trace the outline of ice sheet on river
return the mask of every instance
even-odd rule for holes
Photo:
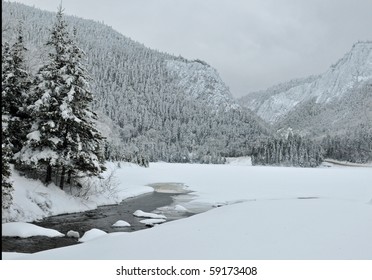
[[[166,222],[166,220],[164,219],[144,219],[146,220],[142,220],[139,222],[149,226],[152,226],[156,224],[160,224]]]
[[[152,213],[145,212],[141,210],[136,210],[133,214],[134,216],[143,218],[158,219],[168,219],[163,215]]]
[[[158,183],[154,183],[150,184],[147,185],[153,188],[155,192],[166,193],[168,193],[181,194],[190,192],[191,191],[187,189],[189,187],[182,183],[168,182],[162,182]]]

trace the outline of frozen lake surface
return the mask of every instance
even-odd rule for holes
[[[263,167],[245,165],[243,160],[237,164],[216,165],[151,163],[149,168],[125,166],[117,170],[117,176],[123,196],[129,193],[139,193],[147,190],[172,191],[175,196],[173,204],[161,208],[158,214],[168,216],[167,211],[185,210],[191,213],[200,213],[190,217],[158,225],[148,229],[131,232],[113,232],[81,244],[27,255],[2,255],[6,259],[115,259],[119,260],[148,259],[168,260],[173,259],[232,259],[292,259],[306,260],[341,259],[345,260],[360,259],[372,259],[372,184],[372,169],[355,167],[303,168]],[[59,211],[58,206],[63,194],[48,197],[51,211]],[[155,182],[182,182],[159,187]],[[37,186],[39,192],[45,193],[52,189]],[[36,193],[29,193],[28,197],[39,198]],[[179,188],[184,193],[175,195]],[[32,211],[31,206],[28,212],[35,216]]]

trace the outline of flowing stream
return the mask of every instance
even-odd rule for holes
[[[171,205],[176,197],[180,195],[185,195],[185,192],[180,191],[172,192],[162,192],[154,191],[154,192],[138,196],[134,198],[126,199],[122,203],[115,205],[102,206],[90,211],[52,216],[37,222],[33,222],[33,224],[43,227],[57,230],[64,234],[71,230],[79,232],[80,237],[87,231],[93,228],[99,229],[109,233],[114,232],[129,232],[143,230],[149,227],[139,222],[145,218],[134,217],[133,213],[137,210],[141,210],[145,212],[152,212],[159,208],[163,208]],[[69,237],[58,237],[52,238],[40,236],[29,237],[31,238],[7,237],[2,237],[2,252],[32,253],[45,250],[72,245],[79,243],[77,238]],[[195,213],[180,211],[168,211],[164,214],[167,218],[167,222],[178,219],[189,217]],[[128,222],[132,226],[116,228],[112,226],[117,220],[123,220]],[[170,186],[173,189],[171,184],[156,184],[154,188],[165,188]]]

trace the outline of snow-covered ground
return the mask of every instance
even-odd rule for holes
[[[178,195],[175,202],[178,207],[193,212],[209,211],[184,219],[158,225],[153,228],[137,232],[108,234],[87,241],[81,244],[27,255],[23,254],[3,254],[4,259],[196,259],[372,259],[372,169],[356,167],[306,168],[254,167],[247,162],[241,159],[225,165],[151,163],[149,169],[127,164],[115,172],[119,191],[116,199],[151,190],[147,185],[159,183],[172,183],[194,193],[183,195]],[[28,193],[28,199],[15,196],[18,205],[28,200],[22,211],[36,213],[23,216],[27,218],[39,216],[34,202],[40,193],[48,194],[40,197],[47,197],[53,213],[76,211],[78,203],[65,204],[65,194],[54,188],[47,188],[24,181],[23,194]],[[93,196],[86,203],[89,207],[101,203]],[[65,205],[71,205],[71,209],[67,209]]]
[[[19,222],[12,222],[10,223],[3,224],[2,229],[2,236],[15,237],[20,237],[25,238],[35,236],[61,237],[65,235],[53,229],[48,229],[34,225],[29,223]]]
[[[2,214],[2,223],[17,221],[28,222],[37,220],[48,216],[69,213],[81,212],[97,208],[97,206],[119,203],[124,199],[153,191],[153,188],[143,185],[127,184],[126,179],[126,171],[132,169],[143,169],[131,163],[120,163],[126,168],[120,169],[115,163],[107,163],[107,170],[102,174],[106,179],[103,183],[113,174],[113,177],[110,182],[111,188],[101,189],[100,183],[94,182],[90,184],[96,184],[92,191],[88,192],[81,191],[80,195],[76,196],[69,195],[70,189],[68,188],[64,191],[52,183],[47,187],[39,181],[26,178],[22,176],[16,171],[12,170],[12,179],[15,190],[13,194],[14,202],[11,208]]]

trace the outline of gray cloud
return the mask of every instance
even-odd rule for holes
[[[295,78],[323,72],[346,53],[357,40],[372,40],[372,18],[370,14],[372,7],[372,1],[367,0],[237,0],[97,0],[62,0],[66,13],[104,22],[127,36],[152,48],[193,59],[198,58],[206,61],[218,70],[222,78],[230,88],[233,94],[237,96]],[[55,11],[61,0],[17,0],[23,3],[48,10]]]

